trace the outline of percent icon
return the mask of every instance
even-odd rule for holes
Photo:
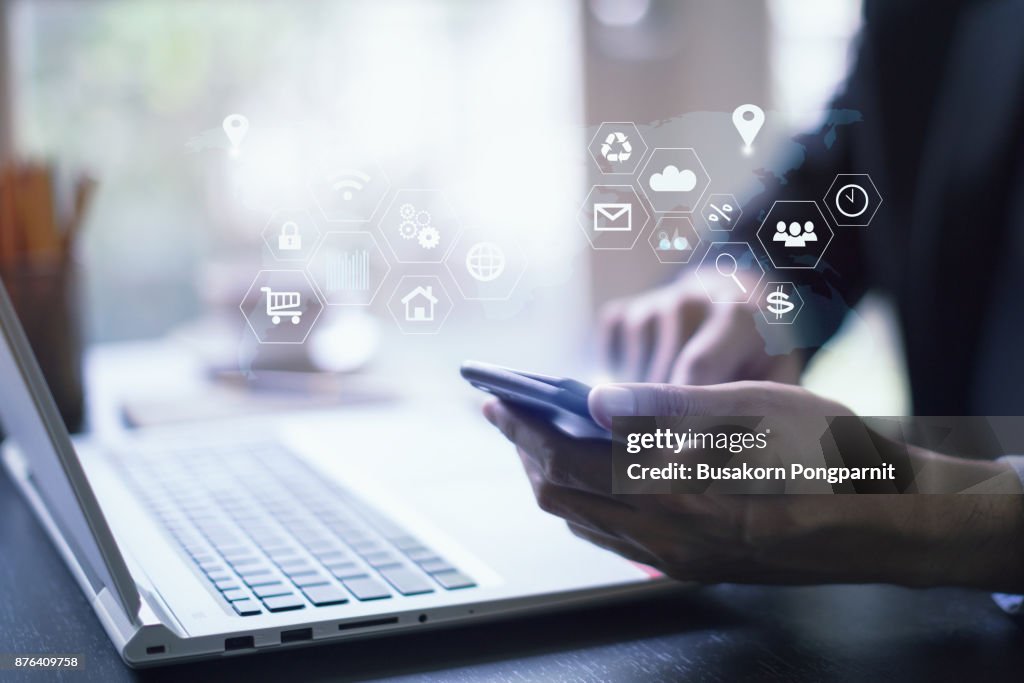
[[[715,193],[707,197],[701,211],[701,216],[709,229],[715,231],[731,231],[739,222],[743,212],[734,195],[726,193]]]
[[[722,203],[721,206],[711,203],[707,207],[706,219],[711,223],[722,223],[722,227],[728,229],[732,224],[734,211],[734,207],[728,203]]]

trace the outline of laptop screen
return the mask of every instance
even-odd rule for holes
[[[139,598],[133,581],[94,496],[51,395],[8,297],[6,290],[0,281],[0,425],[9,445],[13,445],[27,467],[27,474],[33,493],[39,498],[81,567],[94,593],[99,594],[104,587],[112,588],[131,620],[137,619]]]

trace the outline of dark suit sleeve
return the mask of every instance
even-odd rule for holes
[[[814,352],[835,333],[848,313],[872,285],[864,235],[869,228],[832,227],[835,234],[816,270],[774,270],[753,231],[761,226],[772,203],[777,200],[817,201],[828,223],[834,223],[825,205],[825,196],[838,173],[878,173],[882,157],[872,158],[881,141],[872,140],[884,122],[871,118],[878,114],[875,100],[876,72],[872,25],[866,24],[857,40],[852,68],[840,89],[831,101],[819,126],[795,138],[805,156],[803,161],[773,185],[767,182],[767,190],[743,211],[754,219],[749,228],[752,233],[745,236],[762,256],[767,281],[793,281],[799,288],[806,303],[793,329],[800,347]]]

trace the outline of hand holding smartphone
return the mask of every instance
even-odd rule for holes
[[[574,438],[611,441],[612,433],[592,419],[588,405],[588,397],[592,387],[575,380],[542,375],[475,361],[465,361],[461,367],[461,376],[475,387],[518,407],[529,411],[547,420],[564,433]]]

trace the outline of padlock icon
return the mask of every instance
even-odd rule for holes
[[[301,250],[302,246],[301,237],[297,223],[293,221],[287,221],[282,225],[278,240],[278,246],[281,251],[290,251]]]

